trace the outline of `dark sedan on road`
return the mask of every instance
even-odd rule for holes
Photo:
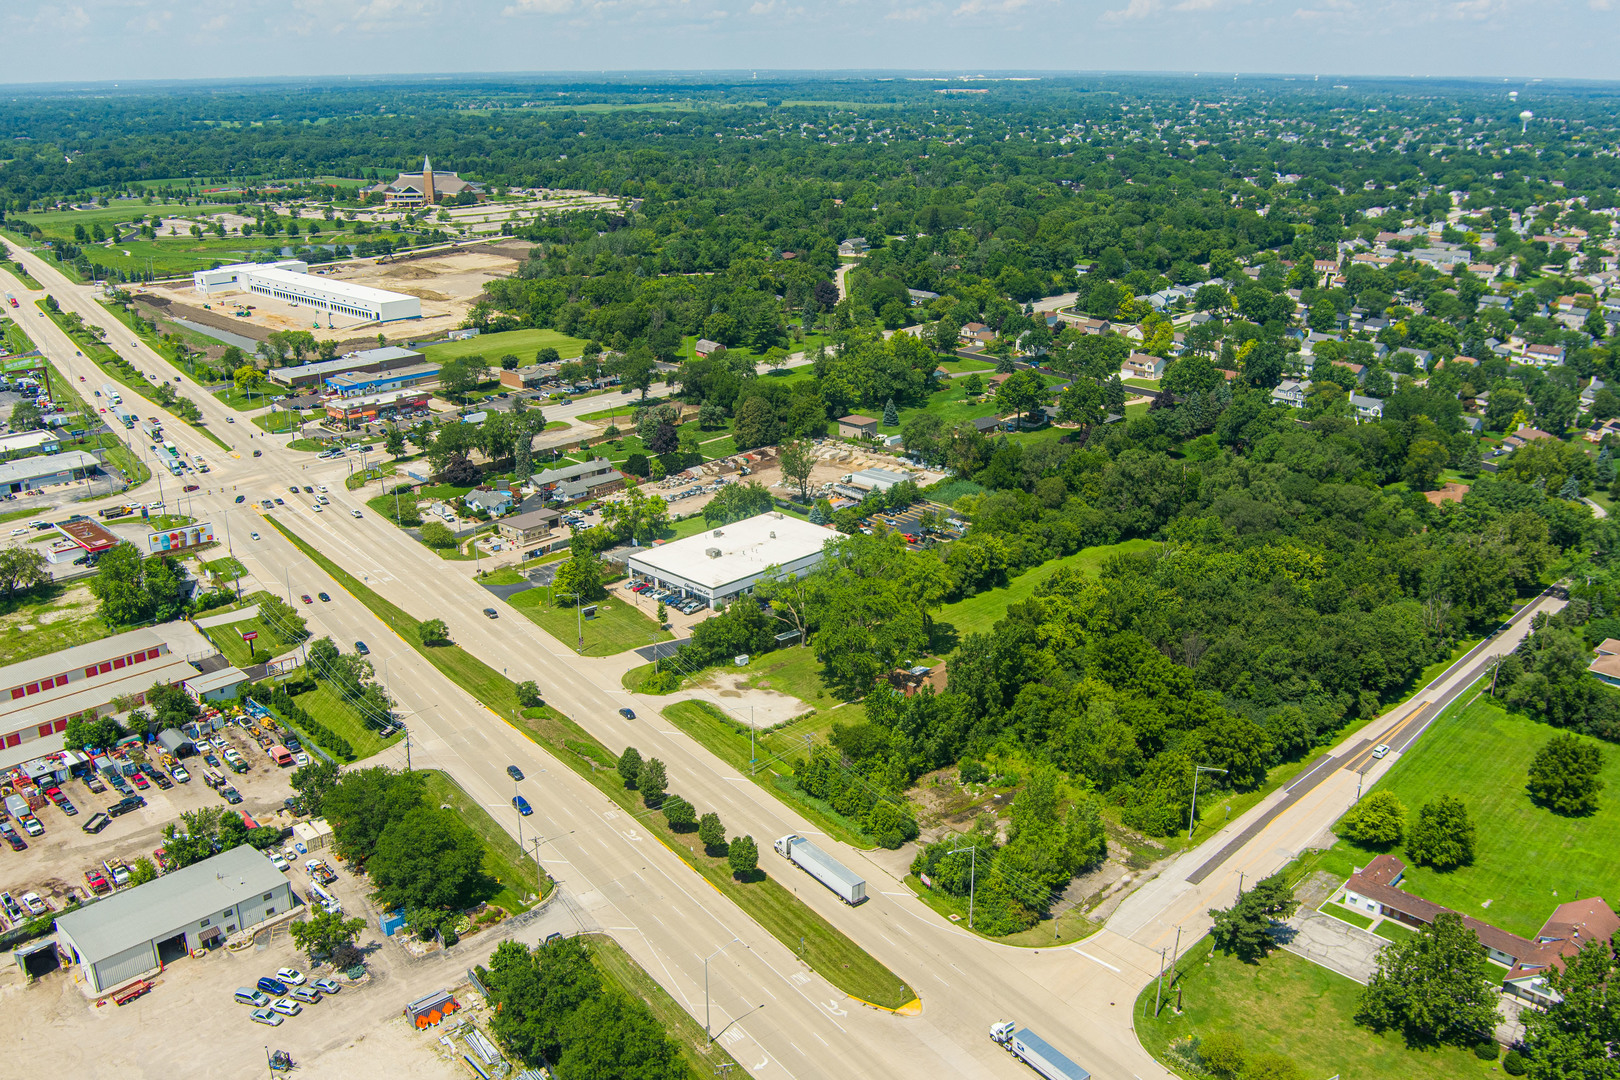
[[[519,811],[520,815],[527,816],[532,814],[532,808],[525,798],[521,794],[513,797],[512,802],[513,806]]]
[[[509,765],[506,770],[509,776],[515,781],[521,781],[525,778],[523,772],[515,765]]]

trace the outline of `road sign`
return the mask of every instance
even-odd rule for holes
[[[242,632],[241,636],[244,641],[254,641],[258,636],[258,631],[248,631]]]

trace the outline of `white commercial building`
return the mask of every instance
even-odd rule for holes
[[[288,880],[257,850],[245,844],[56,918],[57,942],[76,965],[92,993],[98,995],[150,973],[200,947],[222,943],[229,936],[291,910],[295,902]]]
[[[388,322],[421,317],[420,300],[416,297],[309,274],[307,264],[297,260],[286,260],[275,263],[240,264],[194,273],[194,288],[205,296],[228,291],[243,291],[297,305],[307,305],[320,311],[369,321]]]
[[[804,576],[821,561],[826,543],[842,536],[835,530],[777,512],[769,512],[657,547],[638,550],[626,560],[631,575],[703,600],[711,607],[751,590],[772,566],[781,578]]]

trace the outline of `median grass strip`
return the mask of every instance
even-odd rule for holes
[[[850,995],[879,1006],[897,1009],[917,998],[907,984],[768,874],[748,883],[734,879],[724,859],[707,856],[694,834],[676,834],[657,812],[648,812],[635,792],[625,789],[616,771],[603,767],[600,763],[618,757],[581,726],[550,707],[529,710],[519,717],[514,683],[457,645],[429,647],[422,644],[416,619],[350,575],[273,517],[271,524],[439,670],[480,701],[593,784],[619,806],[638,817],[643,825],[746,913],[836,987]],[[754,838],[768,854],[772,837]]]
[[[424,770],[428,800],[431,805],[449,805],[481,840],[484,847],[483,870],[502,885],[502,891],[488,901],[515,915],[527,910],[536,902],[531,898],[549,896],[556,885],[548,875],[537,875],[533,859],[520,849],[515,838],[499,825],[485,808],[460,787],[449,775],[439,770]]]
[[[642,1001],[679,1049],[690,1080],[706,1080],[738,1066],[736,1060],[716,1042],[711,1040],[692,1016],[678,1003],[612,938],[601,934],[582,935],[594,966],[607,982],[628,996]]]

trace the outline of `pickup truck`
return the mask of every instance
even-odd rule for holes
[[[337,881],[337,875],[320,859],[311,859],[306,861],[305,868],[313,880],[322,885],[328,885]]]
[[[131,795],[109,806],[105,813],[110,817],[117,817],[145,806],[145,799],[137,795]]]

